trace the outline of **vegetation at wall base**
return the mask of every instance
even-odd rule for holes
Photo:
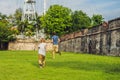
[[[120,78],[120,57],[103,56],[86,54],[79,54],[67,52],[62,52],[62,55],[56,54],[56,58],[54,59],[52,59],[50,52],[47,53],[46,58],[46,64],[45,68],[40,69],[38,65],[38,56],[37,51],[0,51],[0,80],[119,80]]]

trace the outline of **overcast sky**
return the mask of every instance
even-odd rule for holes
[[[104,16],[102,17],[104,17],[106,21],[119,17],[120,17],[120,0],[45,0],[47,1],[46,5],[47,3],[47,9],[48,9],[50,5],[57,4],[65,6],[63,7],[67,7],[71,9],[73,10],[71,11],[80,10],[81,10],[87,14],[91,17],[94,14],[100,14]],[[23,8],[23,4],[24,0],[0,0],[0,11],[1,13],[9,15],[9,14],[13,14],[17,8],[21,7],[22,8]],[[36,2],[36,9],[39,14],[42,14],[43,12],[43,0],[36,0],[37,4]]]

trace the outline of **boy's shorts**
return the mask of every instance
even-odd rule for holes
[[[45,60],[45,56],[40,54],[38,54],[39,63],[40,65],[42,61],[43,62]]]

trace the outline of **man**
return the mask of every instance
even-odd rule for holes
[[[53,45],[53,49],[52,56],[54,60],[55,58],[55,53],[58,52],[61,56],[61,54],[58,49],[60,47],[58,45],[60,41],[59,37],[57,36],[55,32],[54,31],[52,38]]]

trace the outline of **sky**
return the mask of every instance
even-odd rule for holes
[[[99,14],[103,16],[105,18],[103,19],[107,21],[120,17],[120,0],[45,0],[47,1],[46,4],[46,10],[51,6],[49,5],[58,4],[71,9],[73,11],[77,10],[81,10],[86,13],[89,17],[92,17],[93,14]],[[0,0],[0,12],[3,14],[9,15],[14,13],[16,9],[20,7],[21,8],[23,8],[24,4],[24,0]],[[39,15],[42,15],[43,13],[43,0],[36,0],[36,10]]]

